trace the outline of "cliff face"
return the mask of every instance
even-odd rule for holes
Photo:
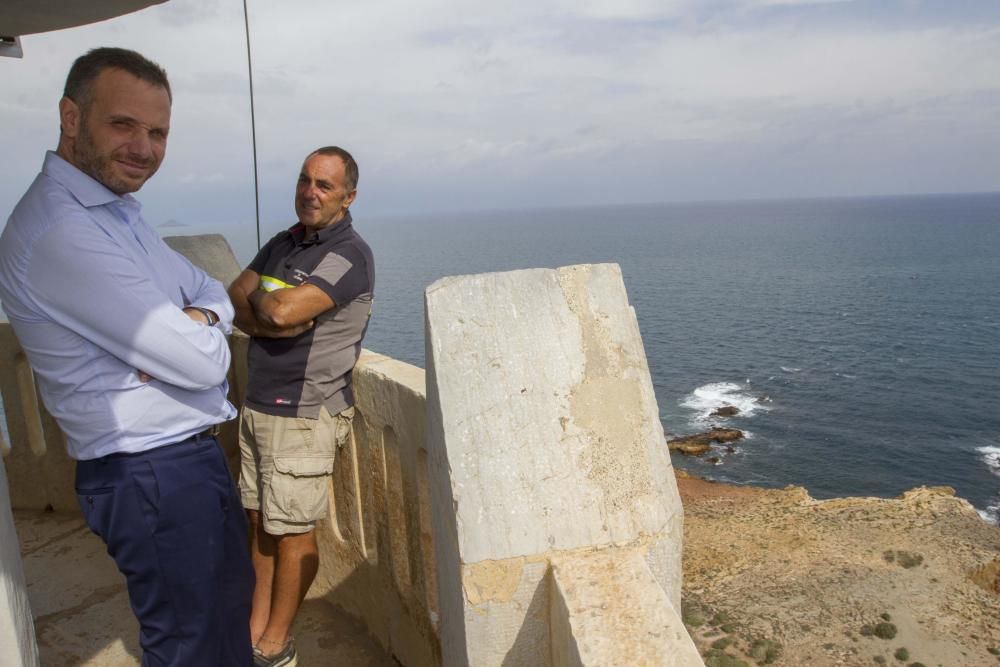
[[[851,665],[1000,666],[1000,528],[985,523],[970,505],[946,488],[919,488],[895,499],[853,498],[816,501],[800,487],[772,490],[716,484],[677,474],[685,509],[683,606],[686,624],[710,665],[768,664],[795,666]]]

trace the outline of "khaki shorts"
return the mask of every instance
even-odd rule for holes
[[[242,411],[239,436],[241,456],[240,493],[244,509],[261,511],[264,531],[271,535],[298,534],[309,532],[328,511],[328,488],[337,449],[348,443],[354,410],[352,406],[333,416],[323,406],[318,419],[273,416],[244,407]]]

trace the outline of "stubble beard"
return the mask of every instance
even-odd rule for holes
[[[112,154],[100,154],[94,143],[86,121],[81,120],[80,129],[74,145],[74,157],[77,168],[93,178],[119,196],[138,191],[146,181],[157,169],[152,170],[147,177],[137,184],[119,177],[115,172],[113,163],[114,159]]]

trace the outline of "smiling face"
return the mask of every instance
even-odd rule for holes
[[[356,190],[348,190],[344,161],[339,156],[331,155],[313,154],[305,160],[296,186],[295,208],[299,221],[311,232],[337,223],[343,218],[356,195]]]
[[[120,69],[104,69],[95,79],[86,99],[75,101],[65,97],[60,102],[62,129],[59,152],[62,157],[118,195],[135,192],[157,171],[165,155],[171,108],[170,97],[166,89],[146,82]]]

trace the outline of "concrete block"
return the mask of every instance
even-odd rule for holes
[[[603,667],[609,665],[680,667],[701,667],[703,662],[681,619],[648,567],[641,549],[628,549],[559,556],[552,558],[552,626],[553,666],[558,667]]]
[[[513,660],[510,654],[531,621],[531,602],[517,596],[542,589],[546,566],[533,567],[533,579],[519,581],[513,594],[481,600],[470,594],[469,576],[488,562],[493,569],[510,570],[519,559],[542,563],[558,552],[641,544],[647,567],[669,602],[679,609],[682,512],[638,327],[617,265],[585,265],[444,278],[431,285],[425,293],[428,373],[428,444],[440,596],[442,649],[445,665],[543,665],[551,663]]]
[[[220,234],[207,234],[203,235],[173,236],[163,238],[166,244],[176,251],[183,255],[192,263],[220,282],[227,288],[238,276],[241,270],[239,263],[224,236]]]
[[[35,667],[39,664],[38,654],[19,545],[9,498],[6,470],[0,459],[0,645],[3,651],[2,663],[27,667]]]

